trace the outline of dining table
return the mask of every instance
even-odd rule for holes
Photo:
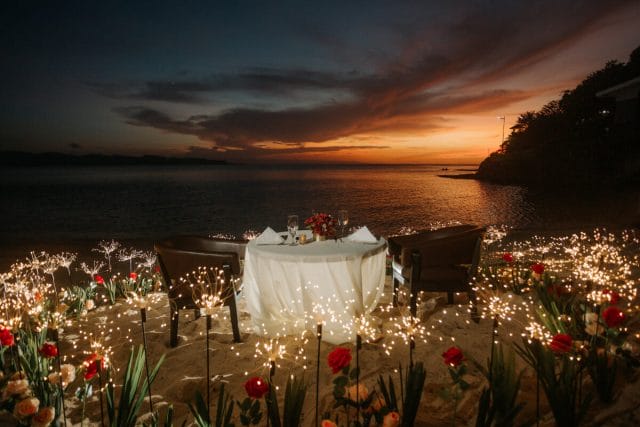
[[[243,280],[243,289],[254,332],[263,337],[275,338],[291,335],[302,335],[309,331],[316,333],[318,323],[322,325],[322,340],[334,344],[354,341],[357,332],[356,321],[369,315],[376,307],[384,291],[387,241],[381,237],[366,242],[349,240],[348,236],[342,239],[329,238],[323,241],[315,241],[308,230],[298,231],[297,238],[304,233],[306,244],[291,244],[291,238],[281,243],[271,243],[261,244],[255,240],[249,242],[246,247]]]

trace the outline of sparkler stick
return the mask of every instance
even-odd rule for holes
[[[211,314],[206,314],[206,364],[207,382],[206,380],[207,386],[207,407],[209,411],[210,405],[210,377],[211,379],[210,370],[210,353],[209,338],[212,321],[211,318]]]
[[[274,389],[272,379],[275,373],[276,369],[276,365],[275,360],[271,360],[270,362],[269,377],[269,400],[274,399],[278,398],[277,397],[271,393]],[[267,427],[269,427],[270,423],[271,409],[271,404],[267,404]]]
[[[153,406],[152,397],[151,384],[148,365],[148,360],[147,343],[145,329],[145,324],[147,319],[146,314],[146,308],[140,308],[141,320],[141,327],[143,343],[144,350],[145,364],[145,370],[147,379],[148,389],[148,395],[149,399],[150,411],[153,415]]]
[[[320,368],[320,357],[322,334],[322,325],[321,321],[317,325],[317,352],[316,375],[316,393],[315,398],[316,396],[315,405],[315,423],[316,427],[318,426],[319,418],[319,386],[320,372],[319,374]]]
[[[99,396],[100,406],[101,422],[101,426],[103,427],[105,426],[104,421],[104,415],[103,396],[103,392],[102,371],[102,361],[98,361],[97,364],[97,369],[99,384]]]
[[[360,366],[359,363],[359,352],[362,346],[362,339],[360,334],[357,334],[356,337],[356,399],[357,407],[356,422],[359,423],[360,412],[359,389]]]
[[[489,366],[489,378],[488,378],[490,386],[491,387],[493,372],[493,363],[495,348],[495,339],[497,334],[498,320],[497,314],[493,319],[492,327],[491,342],[491,348]]]
[[[61,364],[61,355],[59,339],[59,332],[57,328],[51,330],[52,338],[55,343],[57,350],[58,348],[58,353],[56,357],[57,368],[59,377],[59,381],[58,383],[60,390],[60,397],[61,399],[62,413],[65,427],[67,425],[66,416],[65,402],[64,395],[64,389],[62,377]]]
[[[317,324],[318,348],[318,356],[316,360],[316,427],[318,426],[318,411],[319,411],[318,407],[320,406],[319,402],[320,396],[319,397],[320,391],[320,343],[322,340],[322,322]]]

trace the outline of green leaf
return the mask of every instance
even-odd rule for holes
[[[349,381],[348,377],[344,376],[337,376],[333,381],[333,383],[337,386],[345,387],[348,383]]]

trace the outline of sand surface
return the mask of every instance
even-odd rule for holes
[[[442,398],[442,390],[450,388],[451,380],[440,354],[453,344],[458,345],[468,357],[485,363],[489,355],[490,346],[491,320],[482,320],[477,324],[470,320],[462,295],[457,306],[444,306],[444,296],[431,294],[422,305],[420,314],[430,335],[417,343],[414,359],[424,363],[427,373],[425,388],[416,425],[430,426],[453,425],[453,402]],[[148,312],[146,327],[150,364],[154,363],[165,353],[166,359],[152,388],[155,409],[161,409],[172,403],[175,411],[174,425],[193,422],[187,406],[197,390],[206,396],[206,365],[205,318],[195,319],[192,311],[184,311],[180,325],[180,344],[175,348],[169,347],[169,308],[165,294],[155,294]],[[233,343],[229,321],[222,318],[214,321],[210,339],[211,375],[217,378],[212,382],[211,394],[214,407],[221,380],[227,382],[227,388],[236,400],[242,400],[246,395],[242,384],[253,375],[268,376],[268,369],[260,365],[267,359],[256,356],[256,348],[268,340],[252,333],[250,316],[245,309],[244,300],[240,296],[242,343]],[[106,329],[103,345],[111,347],[113,367],[124,368],[130,346],[142,343],[139,310],[124,303],[113,306],[103,306],[90,312],[80,324],[65,331],[63,353],[73,358],[73,344],[82,344],[81,331],[93,330],[96,335]],[[382,338],[375,342],[365,343],[360,353],[361,381],[371,390],[375,389],[378,375],[392,375],[398,384],[398,363],[408,364],[408,346],[385,331],[394,329],[390,318],[398,315],[398,308],[390,308],[390,277],[387,277],[385,299],[373,314],[379,322]],[[304,375],[310,385],[304,408],[304,426],[313,426],[315,413],[315,370],[317,342],[310,330],[306,344],[295,336],[280,341],[286,345],[287,355],[279,361],[273,381],[280,386],[280,398],[288,375]],[[634,380],[628,383],[616,403],[607,407],[594,402],[587,425],[626,425],[639,418],[636,409],[640,402],[640,383]],[[458,404],[456,425],[474,425],[479,394],[486,383],[482,374],[467,361],[470,369],[466,379],[472,385]],[[320,413],[333,407],[332,374],[326,363],[326,356],[335,346],[323,342],[321,346],[319,395]],[[528,370],[524,377],[520,397],[526,404],[520,421],[535,418],[535,378]],[[67,399],[67,408],[74,426],[80,424],[80,402],[72,397]],[[99,425],[100,407],[95,394],[87,406],[87,414],[93,425]],[[542,396],[543,425],[555,425]],[[509,326],[500,328],[501,339],[508,341]],[[393,340],[395,345],[388,355],[388,347]],[[294,357],[303,348],[303,357]],[[149,412],[146,402],[142,412]],[[353,343],[344,343],[348,347],[353,348]]]

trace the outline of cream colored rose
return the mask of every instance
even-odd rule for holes
[[[89,311],[93,310],[95,307],[95,303],[93,299],[88,299],[87,301],[86,299],[85,306],[86,310]]]
[[[65,387],[75,380],[76,376],[76,369],[74,365],[68,364],[64,364],[60,367],[62,375],[62,383],[63,387]],[[59,383],[60,373],[54,372],[48,375],[48,381],[52,384],[56,385]]]
[[[355,402],[357,398],[361,401],[367,400],[369,394],[367,387],[363,384],[359,384],[356,389],[356,385],[349,387],[346,391],[347,398]]]
[[[383,419],[382,427],[396,427],[400,425],[400,416],[398,412],[392,411],[387,414]]]
[[[34,415],[31,421],[31,427],[49,427],[55,418],[55,409],[52,407],[44,407],[38,411],[36,415]]]
[[[585,317],[585,332],[592,336],[603,332],[604,328],[598,324],[598,315],[592,312],[588,312]]]
[[[29,384],[27,379],[18,379],[16,380],[10,380],[7,384],[4,393],[7,396],[25,395],[30,391]]]
[[[65,387],[76,379],[76,369],[74,365],[70,364],[62,364],[61,367],[62,381],[63,387]]]
[[[30,397],[32,398],[27,398],[18,402],[14,409],[14,416],[19,419],[23,419],[35,414],[38,412],[38,408],[40,403],[38,399],[34,397]]]

